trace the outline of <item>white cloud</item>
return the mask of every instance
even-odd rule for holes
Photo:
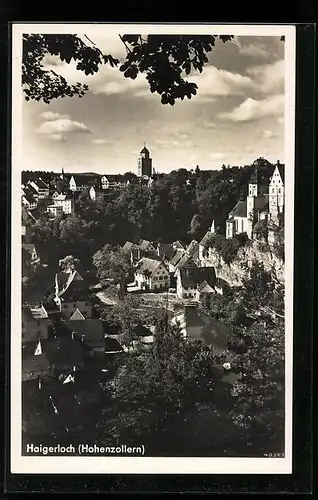
[[[278,135],[271,130],[264,130],[262,134],[263,137],[269,139],[278,137],[276,136]]]
[[[206,96],[217,97],[230,96],[239,96],[244,95],[249,91],[253,90],[254,85],[252,80],[249,76],[245,76],[238,73],[232,73],[228,71],[218,69],[213,66],[206,66],[201,74],[195,74],[188,79],[190,81],[198,85],[197,97]]]
[[[65,142],[67,140],[67,136],[63,134],[61,134],[55,133],[57,134],[52,134],[47,136],[52,140],[56,141],[57,142]]]
[[[223,121],[244,122],[259,120],[265,117],[279,116],[283,114],[284,110],[284,95],[274,95],[262,100],[257,100],[250,98],[248,98],[230,112],[219,113],[218,118]]]
[[[280,60],[270,64],[268,64],[249,67],[246,72],[253,80],[255,84],[255,89],[265,94],[279,94],[284,92],[285,66],[284,60]]]
[[[241,44],[239,52],[241,56],[242,55],[249,57],[252,57],[259,58],[257,57],[264,58],[268,57],[269,53],[265,46],[263,45],[251,44],[247,44],[249,45],[242,46]]]
[[[100,138],[94,138],[90,141],[94,144],[100,145],[101,144],[113,144],[112,141],[106,140],[108,139]]]
[[[210,159],[215,160],[223,160],[225,159],[225,155],[223,153],[219,153],[215,152],[217,153],[209,153],[208,156]]]
[[[81,133],[90,133],[89,129],[82,123],[68,119],[59,118],[59,119],[51,121],[47,121],[43,122],[37,130],[38,134],[53,135],[58,134]]]
[[[62,114],[52,112],[50,111],[46,111],[40,115],[43,120],[50,121],[60,119],[69,119],[70,117],[70,116],[66,114],[60,115]]]

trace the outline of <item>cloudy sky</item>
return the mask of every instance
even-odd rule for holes
[[[135,80],[126,79],[121,72],[106,65],[95,76],[86,76],[71,64],[65,64],[51,56],[46,59],[45,64],[67,78],[69,83],[81,82],[89,84],[89,92],[82,100],[76,97],[53,100],[50,105],[31,101],[23,101],[23,149],[24,169],[61,171],[62,166],[66,172],[94,171],[102,173],[137,172],[137,157],[145,141],[150,150],[156,171],[165,172],[179,168],[192,168],[199,164],[201,169],[219,169],[223,164],[240,165],[248,164],[261,155],[272,161],[284,161],[284,126],[283,122],[284,104],[284,43],[277,37],[236,37],[234,42],[218,42],[209,56],[209,63],[201,74],[197,73],[188,78],[198,84],[198,94],[190,100],[178,101],[173,107],[161,104],[159,95],[150,93],[145,79],[141,75]],[[96,35],[93,30],[86,35],[105,52],[122,59],[126,53],[119,37]]]

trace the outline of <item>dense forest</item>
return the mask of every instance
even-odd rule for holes
[[[45,203],[41,203],[33,213],[37,220],[32,227],[32,239],[42,261],[48,264],[56,265],[57,261],[70,253],[78,258],[86,268],[91,268],[93,254],[106,244],[121,245],[127,240],[136,241],[141,238],[163,243],[180,240],[186,243],[194,239],[200,239],[214,220],[218,232],[224,234],[226,216],[239,199],[247,195],[248,180],[256,166],[250,165],[241,168],[237,167],[223,166],[221,170],[201,171],[198,167],[192,171],[181,169],[159,177],[150,187],[137,184],[132,184],[124,188],[111,190],[106,195],[103,201],[91,201],[87,194],[81,193],[75,198],[75,215],[63,215],[52,220],[45,212]],[[265,160],[259,162],[259,172],[268,179],[274,167]],[[60,182],[57,175],[47,173],[46,178],[41,172],[40,176],[49,183],[51,187]],[[28,172],[23,172],[24,183],[29,179]]]

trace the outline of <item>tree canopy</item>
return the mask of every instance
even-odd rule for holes
[[[196,71],[202,72],[205,64],[209,61],[207,54],[211,52],[217,41],[227,42],[233,39],[234,35],[162,35],[152,34],[147,36],[138,34],[125,34],[119,36],[126,49],[126,57],[121,61],[109,54],[103,53],[86,35],[85,40],[74,34],[23,34],[22,74],[22,85],[26,100],[42,100],[46,103],[50,103],[54,99],[61,97],[83,97],[88,90],[88,85],[79,83],[70,85],[66,79],[51,69],[46,68],[43,64],[44,57],[50,54],[59,57],[62,62],[69,63],[73,60],[76,64],[76,69],[83,72],[87,75],[97,73],[102,65],[107,64],[113,67],[118,67],[126,78],[135,79],[140,73],[144,74],[149,86],[150,92],[159,94],[161,98],[161,103],[173,105],[177,99],[192,98],[197,92],[197,85],[186,78]]]

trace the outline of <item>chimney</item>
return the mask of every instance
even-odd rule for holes
[[[73,341],[74,339],[74,332],[72,332],[71,337]]]

